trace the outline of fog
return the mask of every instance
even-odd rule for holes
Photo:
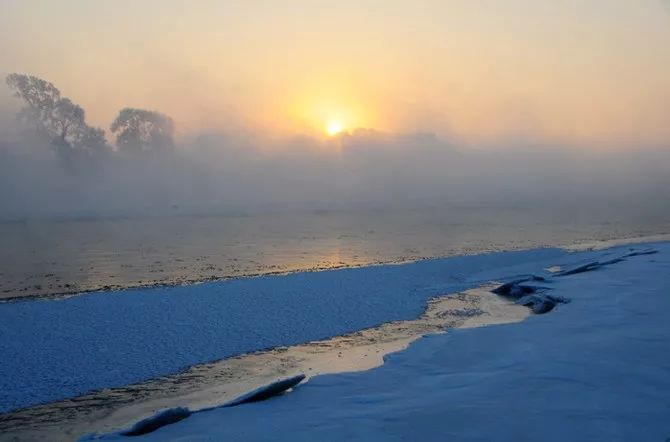
[[[575,208],[614,207],[619,212],[666,209],[670,178],[670,34],[668,0],[500,1],[436,0],[406,1],[344,0],[330,4],[311,0],[240,2],[161,0],[98,2],[83,0],[40,1],[4,0],[0,10],[0,219],[150,216],[304,210],[350,210],[439,206],[525,207],[541,205],[568,213]],[[11,86],[4,79],[13,72],[37,75],[48,83],[15,77]],[[345,132],[329,138],[323,128],[336,120]],[[19,87],[27,93],[45,88],[44,95],[13,97]]]
[[[625,210],[653,210],[665,207],[670,186],[670,152],[667,148],[608,151],[583,150],[576,146],[553,144],[547,140],[501,139],[487,145],[473,145],[456,137],[447,138],[428,133],[392,133],[360,128],[334,136],[270,136],[251,131],[183,133],[168,141],[169,146],[156,145],[132,151],[119,145],[107,127],[106,143],[96,150],[70,142],[67,154],[47,138],[37,133],[32,126],[16,118],[22,102],[4,90],[0,104],[0,216],[4,221],[37,218],[75,218],[133,216],[156,216],[302,210],[346,210],[431,207],[457,205],[520,207],[534,205],[553,207],[558,211],[581,207],[619,206]]]

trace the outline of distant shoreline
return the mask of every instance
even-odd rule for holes
[[[533,250],[539,248],[556,248],[573,251],[598,250],[611,247],[629,244],[640,244],[644,243],[670,241],[670,233],[627,237],[612,239],[577,241],[577,243],[564,245],[546,245],[538,247],[520,248],[514,248],[499,250],[484,250],[458,254],[429,257],[423,257],[355,264],[349,264],[309,267],[285,271],[281,270],[277,271],[270,270],[264,271],[245,273],[229,276],[216,276],[203,278],[183,279],[178,280],[144,284],[110,285],[104,285],[83,290],[77,289],[57,291],[35,294],[29,294],[21,295],[0,293],[0,304],[36,300],[63,299],[71,297],[103,292],[115,292],[127,290],[165,288],[215,282],[271,276],[278,276],[299,273],[315,272],[364,267],[391,265],[398,265],[427,260],[442,259],[457,256],[467,256],[507,251],[514,251]]]

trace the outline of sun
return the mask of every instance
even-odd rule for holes
[[[341,122],[339,121],[334,120],[327,123],[326,130],[329,136],[334,136],[340,133],[344,130],[344,128]]]

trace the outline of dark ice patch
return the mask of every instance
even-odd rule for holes
[[[592,271],[602,267],[603,264],[597,261],[596,262],[592,262],[575,268],[560,272],[555,275],[559,277],[572,275]]]
[[[231,407],[249,403],[262,401],[278,395],[296,386],[305,379],[304,373],[290,378],[281,380],[260,388],[244,395],[223,406],[224,407]]]
[[[540,287],[521,284],[521,282],[529,279],[513,281],[502,285],[492,290],[492,292],[501,296],[514,300],[516,304],[528,307],[536,314],[542,314],[547,313],[553,310],[557,304],[569,302],[564,298],[544,293],[552,289],[545,287]]]
[[[123,431],[120,434],[124,436],[138,436],[150,433],[164,426],[178,422],[190,416],[193,412],[189,409],[185,407],[176,407],[161,411],[152,416],[135,423],[130,429]]]
[[[91,434],[85,436],[80,440],[84,441],[108,439],[110,436],[119,435],[130,437],[144,435],[155,431],[163,427],[183,420],[194,414],[210,411],[215,409],[233,407],[245,404],[263,401],[279,395],[296,386],[305,379],[304,373],[287,379],[280,380],[252,391],[232,401],[222,405],[206,408],[194,411],[186,407],[176,407],[160,411],[151,416],[136,423],[128,429],[115,433],[105,435]]]
[[[650,249],[638,251],[631,249],[630,252],[619,257],[604,261],[597,261],[585,264],[578,267],[557,273],[555,276],[567,276],[596,270],[608,265],[615,264],[626,260],[626,258],[646,255],[650,255],[658,253],[658,251],[654,249]]]
[[[659,250],[651,249],[645,249],[647,250],[638,251],[634,251],[634,250],[623,256],[624,258],[626,257],[630,257],[648,255],[657,254]]]
[[[514,280],[506,283],[492,290],[493,293],[510,298],[517,299],[527,294],[530,294],[540,290],[547,290],[547,288],[541,287],[536,287],[522,284],[526,282],[537,281],[546,281],[545,277],[530,275],[530,276]]]
[[[525,296],[516,301],[517,304],[525,306],[531,309],[536,314],[544,314],[552,311],[558,304],[570,302],[567,299],[560,297],[553,296],[545,294],[534,294]]]

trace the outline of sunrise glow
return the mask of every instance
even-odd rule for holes
[[[0,440],[114,440],[142,434],[147,440],[323,440],[517,440],[670,441],[670,351],[670,296],[670,0],[261,0],[0,0]],[[221,406],[201,408],[215,390]],[[509,410],[533,410],[514,421]]]
[[[326,129],[328,135],[333,136],[334,136],[340,133],[344,130],[342,123],[338,121],[334,120],[328,123]]]

